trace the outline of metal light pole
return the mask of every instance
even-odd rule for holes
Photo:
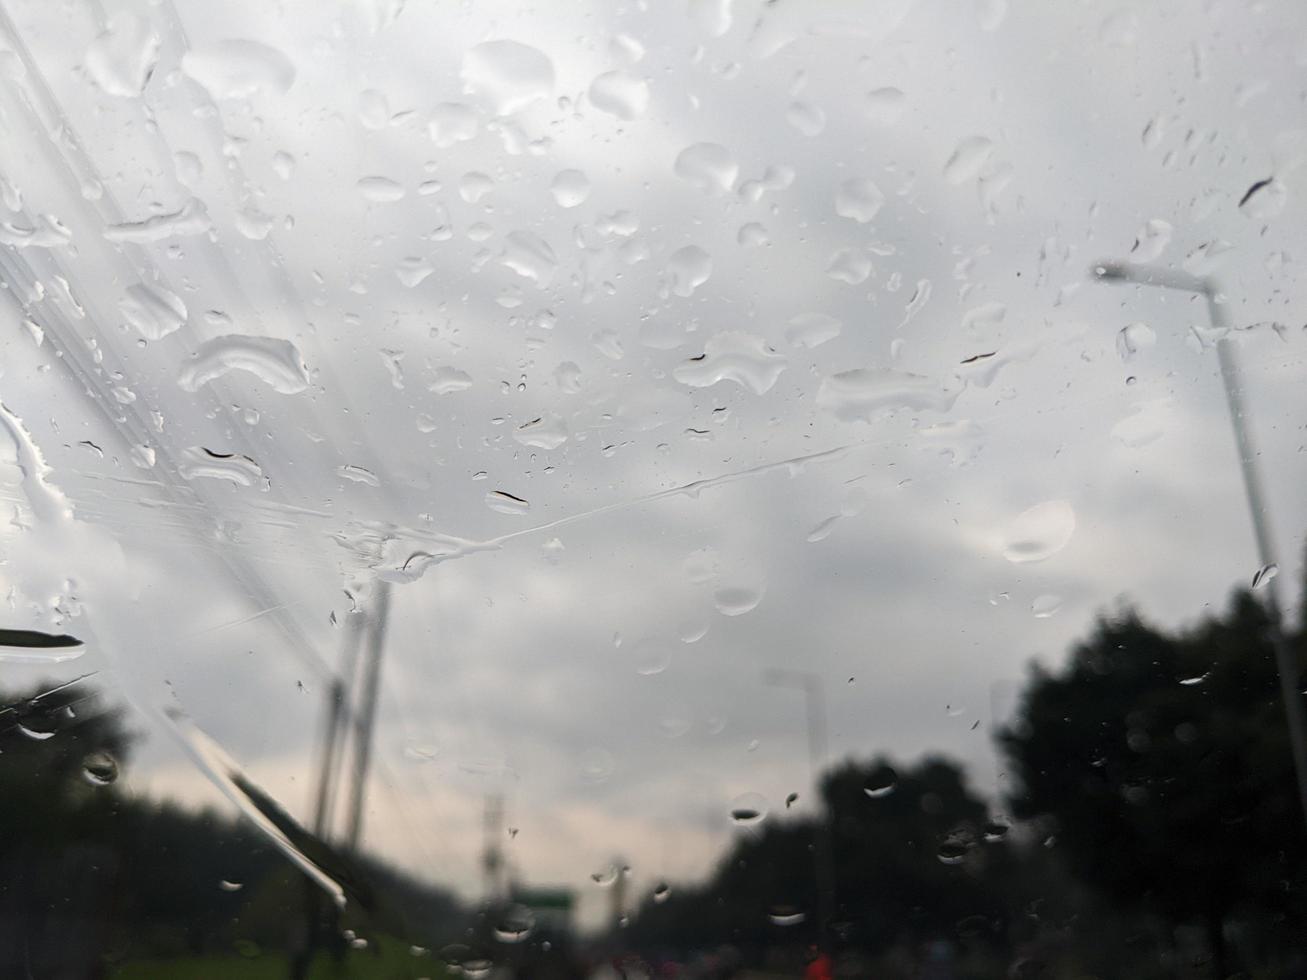
[[[1242,385],[1234,344],[1229,338],[1229,325],[1215,280],[1172,270],[1124,262],[1102,262],[1091,268],[1091,276],[1098,282],[1131,284],[1167,289],[1202,296],[1205,300],[1210,326],[1220,331],[1216,345],[1219,367],[1239,458],[1243,482],[1260,561],[1263,568],[1278,564],[1265,503],[1262,479],[1251,434],[1246,425]],[[1307,714],[1296,684],[1297,670],[1294,653],[1283,628],[1283,609],[1279,576],[1272,576],[1262,586],[1286,719],[1301,809],[1307,824]]]
[[[820,677],[811,672],[787,669],[774,669],[763,672],[764,682],[770,685],[801,689],[804,696],[809,762],[813,791],[819,794],[821,772],[826,760],[827,746],[826,715],[824,689]],[[814,855],[814,871],[818,894],[819,933],[822,948],[829,951],[829,928],[834,909],[835,889],[830,817],[821,807],[818,799],[819,806]]]

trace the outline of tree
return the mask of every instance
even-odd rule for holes
[[[1265,609],[1248,592],[1237,592],[1225,614],[1173,635],[1152,627],[1130,608],[1100,619],[1091,637],[1076,647],[1063,670],[1053,673],[1034,667],[1015,723],[999,737],[1019,787],[1010,801],[1017,816],[1049,820],[1057,851],[1074,873],[1118,906],[1156,914],[1173,926],[1190,921],[1204,924],[1219,977],[1227,973],[1226,925],[1234,918],[1282,919],[1297,905],[1303,880],[1304,836]]]

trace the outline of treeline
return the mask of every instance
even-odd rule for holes
[[[118,710],[105,708],[99,695],[84,682],[0,700],[0,844],[0,977],[109,977],[120,965],[177,957],[257,957],[304,947],[309,930],[304,876],[252,825],[208,810],[199,813],[122,793],[116,777],[130,756],[132,738]],[[332,927],[332,935],[348,935],[347,930],[396,944],[438,947],[462,936],[472,919],[448,892],[412,879],[365,855],[348,857],[350,873],[374,898],[364,909],[355,901]]]
[[[1128,607],[1104,616],[1058,671],[1032,668],[1011,727],[995,734],[1005,765],[1005,797],[988,803],[969,788],[958,765],[936,757],[906,767],[884,758],[840,764],[822,778],[820,817],[772,817],[759,828],[743,830],[707,882],[647,900],[627,930],[627,939],[652,959],[685,959],[690,951],[730,943],[750,963],[794,971],[812,945],[831,949],[842,972],[879,977],[1153,977],[1306,976],[1307,825],[1299,805],[1267,614],[1252,593],[1238,591],[1225,611],[1178,632],[1161,631]],[[819,851],[829,845],[833,895],[823,904]],[[1299,631],[1290,637],[1301,664],[1305,638]]]

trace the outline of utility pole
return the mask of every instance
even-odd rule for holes
[[[827,754],[827,727],[824,688],[820,677],[813,672],[783,669],[775,669],[764,672],[764,682],[774,686],[798,688],[804,695],[810,779],[818,808],[814,854],[814,872],[818,901],[819,935],[822,949],[830,953],[830,924],[834,913],[835,897],[834,868],[830,821],[831,815],[827,813],[820,800],[820,781]]]
[[[366,659],[363,666],[362,687],[355,717],[355,739],[351,793],[347,822],[345,842],[349,851],[357,851],[361,834],[367,781],[371,760],[382,663],[388,625],[391,584],[379,581],[375,587],[372,612],[368,618],[366,636]]]
[[[1241,473],[1259,559],[1263,570],[1278,565],[1255,444],[1247,425],[1242,383],[1236,352],[1219,289],[1213,279],[1162,268],[1117,261],[1100,262],[1091,269],[1091,278],[1102,283],[1123,283],[1173,290],[1204,297],[1210,326],[1220,333],[1216,343],[1219,368],[1239,459]],[[1295,653],[1284,630],[1280,579],[1276,574],[1263,582],[1260,589],[1275,657],[1302,814],[1307,827],[1307,714],[1297,684],[1298,668]]]

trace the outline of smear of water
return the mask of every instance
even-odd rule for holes
[[[247,371],[279,393],[292,394],[304,391],[310,384],[308,368],[294,344],[284,339],[231,334],[217,337],[205,342],[183,365],[178,376],[178,384],[184,391],[195,392],[203,385],[234,371]]]
[[[161,213],[139,221],[123,223],[107,226],[102,234],[105,239],[112,242],[125,242],[137,244],[149,244],[176,237],[183,237],[204,234],[211,229],[212,223],[203,202],[196,198],[190,198],[181,208],[174,212]]]
[[[48,214],[41,214],[34,224],[25,226],[10,222],[0,223],[0,243],[17,248],[37,247],[42,248],[53,248],[68,244],[73,236],[73,232],[56,217]]]
[[[702,355],[683,362],[674,369],[673,376],[677,381],[692,387],[708,387],[722,381],[731,381],[760,396],[771,389],[787,365],[786,358],[774,350],[761,338],[741,332],[722,332],[708,339]]]
[[[879,413],[899,409],[944,412],[950,411],[958,393],[945,390],[932,380],[918,375],[882,369],[853,369],[832,375],[822,381],[818,391],[817,405],[841,421],[872,421]]]
[[[494,115],[503,116],[517,112],[550,95],[555,83],[555,69],[549,57],[534,47],[512,40],[494,40],[475,45],[464,56],[460,74],[466,92],[481,101]]]
[[[8,435],[13,445],[17,464],[21,477],[21,487],[35,518],[39,521],[54,524],[64,524],[72,519],[72,508],[63,493],[47,481],[50,470],[22,420],[5,405],[0,402],[0,425]]]
[[[188,51],[182,56],[181,65],[183,72],[206,89],[214,100],[242,99],[261,94],[276,95],[285,93],[293,84],[296,73],[295,66],[284,53],[264,43],[247,39],[228,39],[211,43]]]

